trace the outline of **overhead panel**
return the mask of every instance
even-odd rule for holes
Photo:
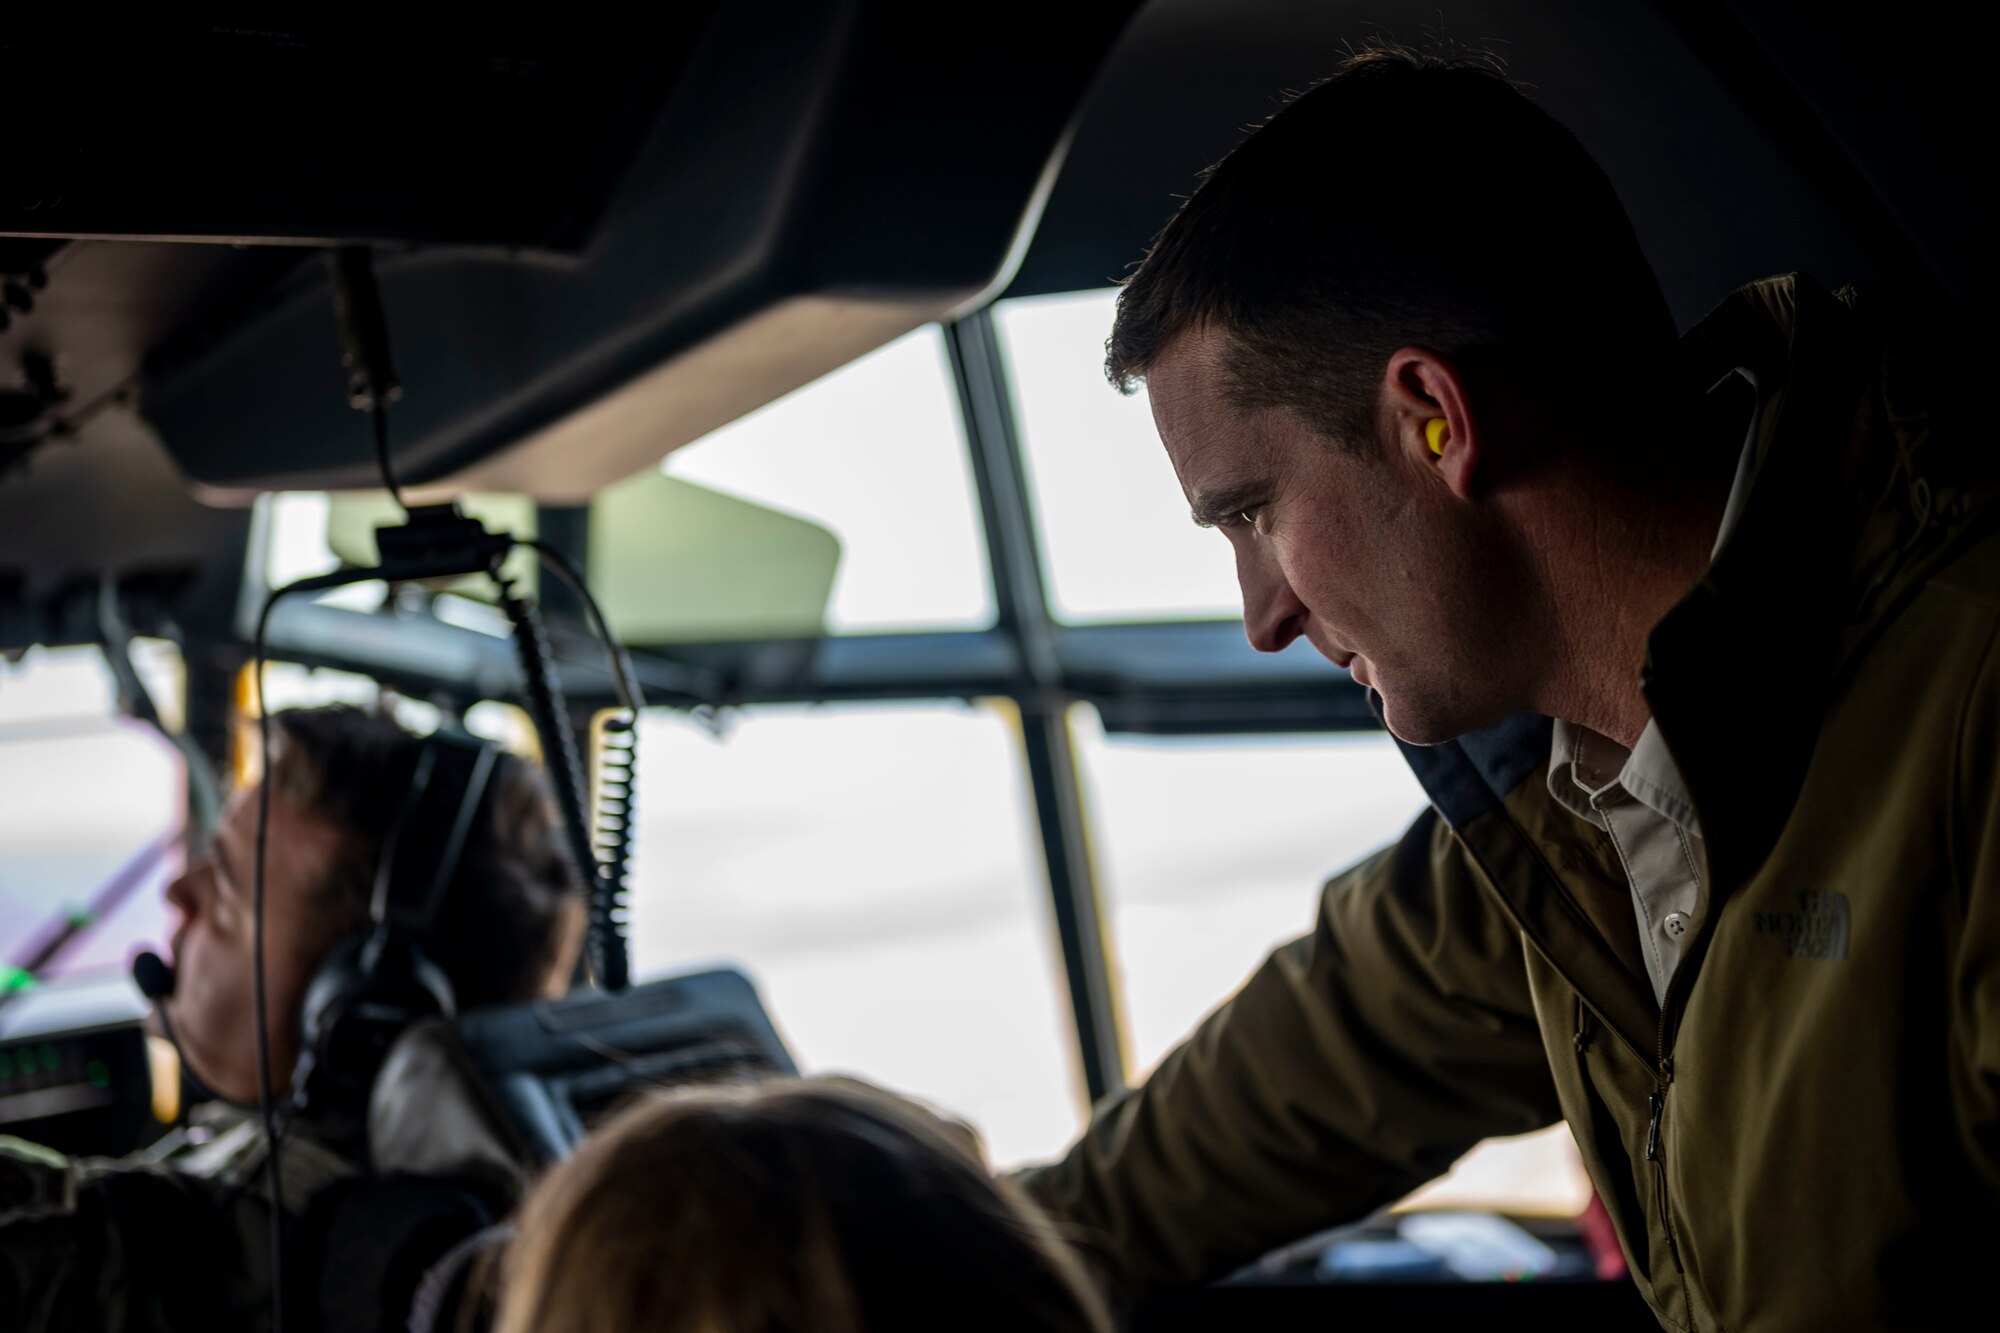
[[[598,15],[400,17],[390,33],[359,16],[243,25],[176,16],[22,16],[0,49],[16,115],[0,209],[0,517],[0,616],[8,645],[88,633],[88,595],[105,574],[223,590],[239,579],[252,499],[269,490],[367,490],[379,485],[366,420],[350,409],[321,245],[370,247],[406,396],[389,417],[397,473],[414,491],[508,492],[546,503],[578,504],[672,450],[922,324],[979,302],[1011,276],[1055,176],[1083,90],[1137,0],[1004,6],[973,14],[881,0],[692,0],[605,22]],[[823,556],[796,593],[802,624],[823,599]],[[202,616],[211,631],[231,622],[220,590]]]
[[[51,235],[312,244],[333,241],[423,242],[566,251],[578,249],[717,7],[717,0],[678,0],[625,10],[612,27],[581,9],[484,7],[432,18],[406,11],[387,27],[375,16],[334,11],[319,19],[289,15],[250,22],[155,10],[11,24],[1,55],[12,123],[7,190],[0,193],[0,230]]]
[[[608,203],[572,257],[524,256],[417,232],[377,251],[377,271],[405,396],[392,415],[396,469],[406,483],[469,484],[573,503],[671,449],[921,324],[977,303],[1009,277],[1051,184],[1083,89],[1132,4],[1082,5],[1055,23],[1034,21],[1037,5],[951,14],[908,3],[741,1],[721,4],[686,57]],[[346,406],[327,282],[306,272],[280,299],[213,335],[206,346],[146,380],[143,409],[178,462],[212,503],[242,503],[264,488],[332,489],[376,484],[367,429]]]

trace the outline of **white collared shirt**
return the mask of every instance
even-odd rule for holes
[[[1630,884],[1645,961],[1657,1002],[1662,1003],[1695,923],[1701,889],[1701,830],[1695,809],[1655,722],[1650,721],[1630,750],[1586,727],[1556,719],[1548,778],[1550,794],[1563,806],[1609,835]],[[1745,498],[1763,406],[1760,395],[1744,444],[1715,545],[1717,551],[1737,524]],[[1756,379],[1746,368],[1735,371],[1756,388]]]
[[[1587,728],[1559,720],[1555,724],[1549,776],[1549,790],[1558,802],[1609,835],[1630,883],[1646,965],[1657,1000],[1663,1004],[1667,986],[1682,956],[1683,942],[1692,929],[1700,893],[1700,830],[1694,809],[1655,723],[1649,723],[1631,751]]]

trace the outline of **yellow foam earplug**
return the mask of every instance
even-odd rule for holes
[[[1444,418],[1434,418],[1427,421],[1425,429],[1430,450],[1435,455],[1441,455],[1444,447],[1444,436],[1448,425]]]

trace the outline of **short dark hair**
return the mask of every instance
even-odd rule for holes
[[[501,753],[424,950],[446,972],[460,1008],[532,998],[575,954],[584,888],[568,849],[551,793],[539,768],[515,755]],[[364,920],[385,836],[410,786],[424,741],[386,714],[343,705],[284,710],[273,715],[272,791],[340,829],[345,836],[323,892],[334,921],[353,929]]]
[[[1160,235],[1121,293],[1105,366],[1112,382],[1129,393],[1173,340],[1198,326],[1217,326],[1229,335],[1223,370],[1226,390],[1239,408],[1289,408],[1332,441],[1352,447],[1374,438],[1380,375],[1395,349],[1414,345],[1449,354],[1498,353],[1517,372],[1546,378],[1563,363],[1585,373],[1670,349],[1676,331],[1658,285],[1609,180],[1576,138],[1509,81],[1490,57],[1445,56],[1385,44],[1353,55],[1337,72],[1293,100],[1212,169]],[[1405,172],[1435,172],[1435,189],[1398,188]]]

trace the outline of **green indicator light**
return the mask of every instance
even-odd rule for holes
[[[19,1071],[24,1075],[36,1073],[39,1068],[33,1048],[24,1047],[17,1051],[15,1058]]]
[[[32,988],[36,982],[33,975],[23,970],[10,965],[0,964],[0,993],[5,993]]]
[[[0,1079],[10,1079],[14,1073],[14,1066],[10,1055],[5,1052],[0,1052]]]
[[[95,1086],[102,1088],[108,1086],[110,1081],[110,1074],[107,1066],[101,1060],[93,1059],[87,1063],[85,1071],[88,1081]]]
[[[61,1055],[57,1048],[50,1044],[43,1044],[38,1051],[42,1066],[46,1071],[53,1072],[59,1069],[61,1065]]]

